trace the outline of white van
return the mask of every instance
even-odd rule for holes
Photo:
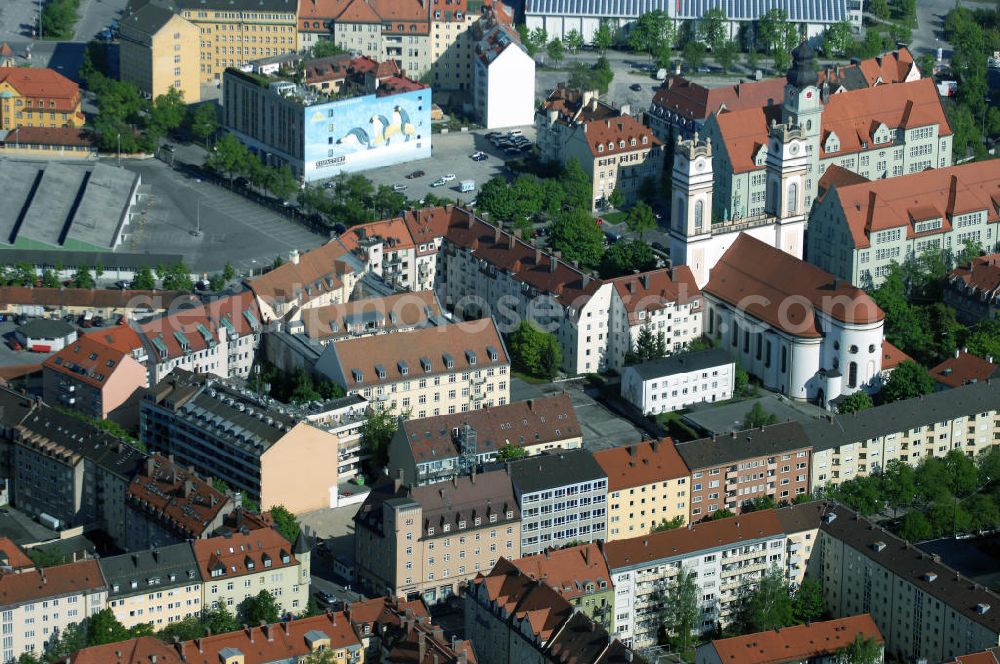
[[[463,193],[468,192],[475,191],[476,185],[474,180],[464,180],[460,182],[460,191]]]
[[[516,129],[508,131],[508,136],[513,138],[514,137],[518,137],[523,136],[523,131],[519,129]]]

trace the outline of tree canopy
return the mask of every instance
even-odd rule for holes
[[[508,336],[507,344],[511,355],[512,363],[521,371],[541,378],[552,379],[557,375],[561,362],[561,348],[555,335],[540,330],[534,322],[523,319],[515,330]]]
[[[585,210],[575,209],[566,211],[560,214],[550,228],[550,236],[553,249],[560,251],[564,260],[577,263],[586,268],[595,268],[599,265],[604,252],[605,239],[603,233],[589,212]]]

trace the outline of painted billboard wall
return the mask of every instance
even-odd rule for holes
[[[312,106],[304,109],[305,144],[304,155],[304,175],[306,181],[329,178],[343,171],[352,172],[431,157],[431,88],[418,90],[380,97],[369,95]]]

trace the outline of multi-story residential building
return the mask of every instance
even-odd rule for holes
[[[248,285],[256,296],[263,323],[296,316],[300,310],[332,304],[347,302],[364,271],[364,265],[337,240],[332,240],[326,244],[302,254],[295,250],[291,252],[288,261],[278,267],[250,280]]]
[[[633,661],[634,655],[629,649],[581,611],[574,611],[573,605],[545,581],[533,577],[508,560],[502,558],[487,575],[481,575],[469,583],[465,593],[465,634],[473,644],[479,664],[540,664],[565,659],[596,664]]]
[[[675,444],[676,450],[691,473],[690,504],[692,521],[700,520],[723,508],[737,513],[747,503],[757,498],[771,497],[777,502],[792,502],[797,496],[809,493],[811,442],[802,425],[796,422],[787,422],[708,438]]]
[[[328,652],[322,661],[332,664],[364,664],[366,652],[356,626],[345,612],[329,612],[317,616],[289,620],[274,624],[252,625],[237,631],[218,634],[211,634],[188,641],[165,642],[151,636],[142,636],[123,641],[88,647],[78,651],[66,661],[74,664],[147,664],[159,662],[219,662],[223,664],[263,664],[304,661],[311,653]]]
[[[280,606],[283,613],[300,614],[306,607],[309,597],[311,553],[302,532],[294,545],[286,540],[274,528],[261,528],[256,530],[232,532],[219,536],[191,542],[203,585],[202,605],[207,608],[221,606],[234,613],[240,603],[264,590],[268,591]]]
[[[82,317],[87,321],[99,316],[107,320],[119,316],[128,321],[161,314],[172,308],[178,308],[189,303],[197,305],[198,299],[191,292],[175,291],[104,289],[49,288],[26,286],[0,286],[0,313],[40,317],[77,318]],[[101,330],[106,334],[117,334],[116,330]]]
[[[773,509],[692,525],[687,528],[659,532],[606,543],[604,549],[615,589],[615,626],[617,635],[627,645],[637,649],[656,645],[661,624],[659,616],[665,593],[682,569],[697,580],[699,613],[693,630],[701,633],[711,631],[730,622],[741,593],[753,587],[761,574],[774,567],[784,569],[786,548],[784,531]]]
[[[201,73],[198,68],[205,63],[201,56],[202,32],[199,26],[176,13],[171,9],[152,2],[121,18],[119,22],[119,69],[121,80],[134,84],[144,96],[151,99],[167,93],[171,89],[181,92],[186,103],[197,103],[201,98]]]
[[[648,533],[665,521],[679,520],[683,524],[688,522],[690,491],[690,472],[669,438],[600,450],[594,453],[594,458],[608,477],[608,518],[607,541],[634,537]]]
[[[944,302],[955,309],[957,318],[967,324],[972,324],[983,318],[997,318],[1000,313],[1000,252],[975,258],[970,264],[957,267],[949,273],[944,290]]]
[[[899,401],[848,415],[833,415],[824,420],[806,425],[807,436],[813,447],[811,462],[811,491],[829,485],[838,485],[847,479],[880,473],[889,462],[895,460],[914,466],[927,456],[942,457],[953,449],[974,457],[995,444],[1000,430],[1000,381],[989,380],[915,398]]]
[[[565,163],[570,159],[576,159],[593,183],[593,209],[603,207],[616,189],[623,195],[625,204],[635,202],[643,188],[654,187],[660,182],[663,167],[662,142],[654,136],[651,130],[629,115],[628,108],[617,109],[599,101],[596,94],[569,89],[559,86],[552,92],[536,113],[537,144],[543,161]]]
[[[48,516],[50,525],[55,520],[59,529],[78,526],[102,528],[116,542],[125,542],[125,518],[127,489],[134,475],[141,469],[145,455],[136,448],[96,427],[44,404],[37,404],[26,416],[14,415],[21,421],[11,429],[10,474],[12,485],[11,500],[17,508],[34,517]]]
[[[355,580],[370,592],[423,600],[429,604],[444,600],[458,592],[460,585],[492,567],[502,557],[518,558],[521,554],[521,516],[507,471],[499,470],[466,477],[456,477],[449,482],[425,486],[405,486],[401,480],[383,480],[374,486],[355,517]]]
[[[128,488],[125,521],[126,536],[123,548],[129,551],[139,551],[207,537],[223,525],[224,517],[235,507],[232,497],[219,491],[208,482],[198,476],[189,468],[159,454],[154,454],[146,458],[143,470],[134,477]]]
[[[334,433],[288,415],[253,393],[207,375],[176,370],[148,390],[140,406],[140,438],[152,449],[173,457],[177,463],[194,468],[201,476],[222,479],[231,488],[248,496],[266,510],[279,503],[294,513],[328,507],[336,494],[338,458],[338,439]]]
[[[431,157],[431,88],[405,77],[393,76],[383,79],[363,74],[349,78],[336,95],[327,94],[279,72],[265,75],[228,67],[223,78],[223,126],[272,165],[287,165],[304,182],[328,178],[343,172],[353,172]]]
[[[0,576],[0,622],[4,637],[0,653],[4,662],[15,662],[22,653],[33,652],[39,655],[71,624],[78,624],[106,607],[107,588],[97,561],[89,560]]]
[[[955,388],[993,378],[1000,378],[1000,372],[991,355],[983,359],[964,350],[956,349],[951,356],[929,370],[931,376],[935,383],[935,389],[941,391]]]
[[[510,360],[496,324],[492,319],[482,319],[388,335],[337,340],[327,346],[315,367],[316,372],[344,388],[348,394],[362,394],[374,407],[417,418],[458,413],[508,403]]]
[[[735,364],[727,351],[719,347],[691,353],[682,353],[625,367],[621,380],[621,397],[648,415],[675,411],[697,403],[723,401],[732,398],[735,380]]]
[[[515,495],[521,508],[520,550],[526,555],[540,552],[551,547],[558,548],[571,542],[591,542],[605,539],[607,530],[608,478],[589,450],[578,449],[564,451],[558,450],[525,459],[511,464],[510,473]]]
[[[1000,245],[1000,219],[991,198],[995,182],[1000,176],[1000,165],[985,163],[933,169],[896,178],[872,181],[840,168],[831,167],[824,176],[820,186],[825,190],[810,216],[809,247],[810,262],[861,287],[870,288],[883,283],[892,265],[919,258],[929,251],[960,252],[969,242],[992,251]]]
[[[149,385],[156,385],[175,369],[213,374],[222,377],[248,377],[262,333],[261,312],[252,291],[244,291],[238,294],[224,296],[202,305],[173,311],[165,315],[137,324],[136,329],[145,352]]]
[[[628,354],[635,349],[642,331],[646,329],[658,340],[662,334],[663,346],[668,351],[678,351],[703,334],[701,291],[689,266],[679,265],[672,268],[652,270],[648,272],[623,276],[608,280],[613,286],[610,315],[609,350],[609,365],[613,370],[623,372]]]
[[[609,632],[613,630],[614,590],[611,583],[611,576],[600,546],[594,542],[560,549],[547,549],[540,553],[509,561],[523,573],[531,578],[547,585],[572,604],[575,609],[582,612]]]
[[[100,420],[111,419],[124,424],[133,424],[134,412],[143,389],[147,387],[148,376],[146,367],[132,356],[134,347],[127,343],[119,343],[126,337],[137,338],[132,330],[117,331],[86,334],[42,362],[43,397],[47,403],[68,407]]]
[[[145,623],[157,631],[172,623],[202,614],[202,578],[190,543],[184,542],[145,550],[140,549],[123,555],[101,557],[98,562],[107,585],[107,604],[118,621],[128,629]]]
[[[402,217],[369,223],[354,227],[340,236],[341,243],[364,262],[368,271],[380,277],[396,290],[413,290],[417,280],[416,246]]]
[[[957,656],[953,659],[945,663],[948,664],[976,664],[980,662],[984,662],[990,664],[990,657],[995,662],[1000,661],[1000,647],[994,647],[986,650]]]
[[[401,422],[389,445],[387,471],[393,478],[401,475],[405,481],[420,485],[448,480],[455,476],[481,472],[484,465],[497,461],[498,453],[508,445],[523,450],[528,457],[556,449],[574,449],[582,447],[582,432],[569,395],[561,395],[518,402],[466,412]]]
[[[884,641],[880,632],[869,614],[863,614],[831,620],[797,625],[773,630],[714,640],[698,645],[696,653],[696,664],[722,664],[726,662],[739,662],[743,664],[801,664],[805,662],[834,662],[842,655],[841,650],[849,647],[857,638],[874,641],[880,647],[878,657],[881,662]]]
[[[289,332],[303,331],[309,339],[324,345],[341,338],[367,336],[400,332],[445,323],[435,291],[425,291],[397,293],[386,297],[374,297],[320,307],[310,307],[302,311],[300,320],[289,323],[287,327]]]
[[[0,129],[9,131],[21,126],[58,128],[63,127],[83,127],[84,117],[81,108],[81,99],[78,85],[53,69],[25,67],[0,67]]]
[[[12,573],[16,574],[34,570],[36,566],[34,562],[23,549],[7,537],[0,537],[0,569],[5,573]]]
[[[837,618],[869,612],[884,637],[886,654],[901,660],[944,662],[958,655],[1000,645],[1000,618],[990,607],[1000,604],[1000,596],[941,563],[939,559],[902,540],[865,518],[839,505],[829,505],[820,526],[819,543],[823,592],[827,609]]]
[[[448,206],[404,211],[403,217],[415,246],[416,275],[413,290],[418,291],[435,289],[437,285],[437,276],[439,261],[439,252],[443,244],[445,235],[453,213],[454,208]]]
[[[676,141],[677,135],[690,140],[695,131],[702,132],[709,117],[713,114],[759,108],[776,104],[784,97],[785,77],[741,82],[731,85],[705,87],[678,74],[667,77],[654,95],[649,110],[643,118],[663,143]],[[826,68],[819,72],[819,85],[826,85],[831,94],[892,83],[908,82],[921,79],[921,73],[908,49],[903,46],[895,51],[864,60]]]
[[[497,24],[487,30],[475,47],[473,101],[477,117],[483,126],[492,129],[525,125],[531,125],[534,121],[535,101],[534,97],[535,61],[528,53],[514,28],[506,24]]]
[[[297,39],[297,3],[290,0],[130,0],[123,16],[122,25],[126,24],[131,15],[151,5],[170,11],[196,26],[199,32],[198,68],[201,84],[219,84],[226,67],[240,67],[260,58],[295,52],[298,48]],[[136,58],[159,60],[165,56],[155,49],[151,55],[141,57],[137,51],[143,46],[148,49],[162,44],[154,39],[148,46],[139,41],[130,52]],[[168,62],[174,58],[172,33],[168,33]]]
[[[706,334],[732,353],[742,368],[760,379],[763,385],[795,400],[814,401],[825,408],[838,397],[863,389],[871,392],[881,388],[884,313],[866,293],[848,282],[747,235],[739,236],[715,266],[703,292],[707,308]]]
[[[834,93],[829,84],[822,83],[811,47],[805,42],[793,51],[793,64],[787,75],[783,98],[776,98],[772,104],[710,115],[705,127],[713,145],[714,207],[725,219],[748,219],[763,214],[768,205],[782,197],[774,177],[765,169],[776,146],[772,138],[772,124],[785,127],[802,139],[788,165],[802,176],[798,193],[804,204],[800,209],[809,210],[817,194],[819,178],[834,164],[874,180],[951,165],[952,134],[932,78]]]
[[[652,11],[662,11],[678,29],[684,24],[695,28],[708,7],[696,2],[672,2],[657,0],[647,5],[637,6],[624,2],[601,2],[597,0],[580,0],[571,4],[554,0],[534,0],[525,7],[525,22],[530,31],[543,27],[550,38],[563,39],[572,30],[579,32],[587,44],[592,43],[594,34],[600,26],[606,24],[614,31],[630,32],[635,21],[643,14]],[[833,23],[848,21],[853,27],[861,29],[863,0],[834,0],[824,4],[791,4],[786,7],[789,22],[793,24],[797,35],[810,38],[819,36]],[[710,8],[720,8],[725,16],[725,33],[730,38],[737,38],[746,24],[760,21],[769,7],[755,4],[741,4],[734,2],[713,2]]]

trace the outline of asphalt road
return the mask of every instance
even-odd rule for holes
[[[39,5],[38,0],[4,0],[0,5],[0,40],[9,42],[13,44],[22,44],[33,37],[33,30],[37,28]]]
[[[81,0],[80,17],[75,27],[74,41],[83,42],[90,41],[111,24],[113,20],[119,19],[125,8],[128,0]]]

